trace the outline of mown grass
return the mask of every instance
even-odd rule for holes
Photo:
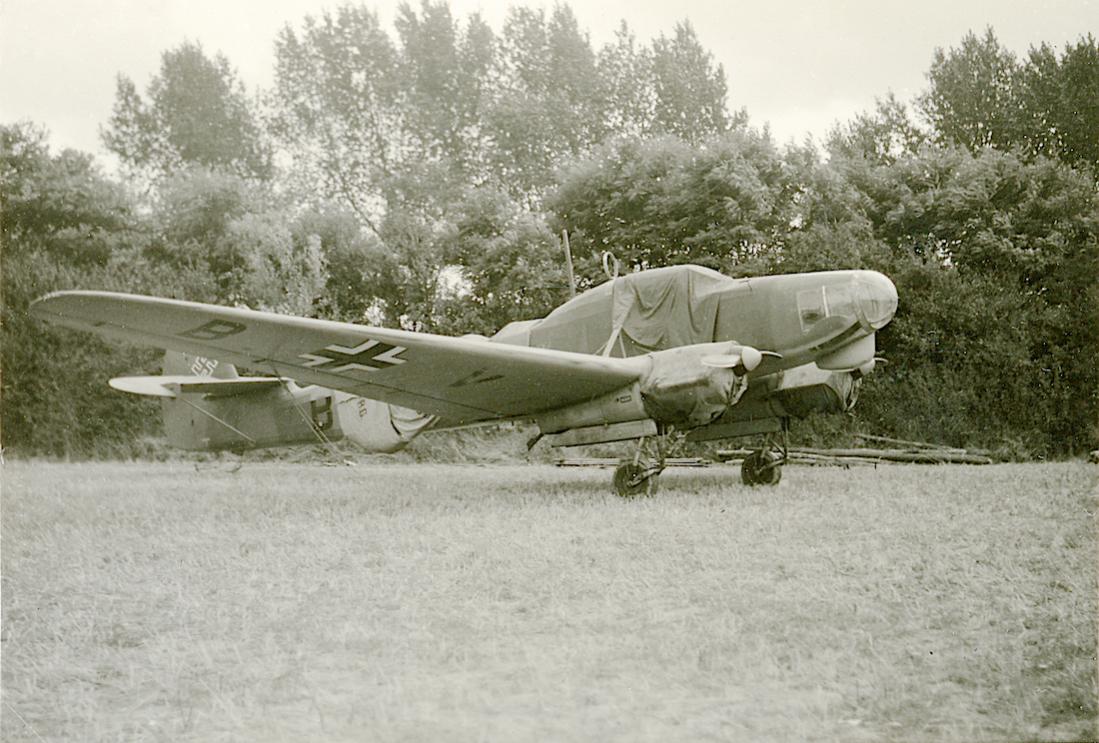
[[[1084,464],[814,470],[790,467],[777,490],[745,489],[732,468],[667,472],[657,498],[624,502],[609,493],[609,472],[536,466],[366,465],[350,468],[277,464],[248,464],[238,473],[186,464],[50,464],[18,462],[3,467],[2,740],[846,740],[934,741],[1087,740],[1096,738],[1096,469]]]

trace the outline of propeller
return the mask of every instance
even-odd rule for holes
[[[770,351],[762,351],[750,346],[737,346],[731,353],[725,354],[708,355],[701,358],[701,363],[706,366],[716,368],[731,368],[739,377],[756,369],[766,356],[782,359],[782,354]]]

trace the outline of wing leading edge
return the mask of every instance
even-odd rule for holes
[[[642,359],[619,359],[373,327],[146,296],[96,291],[60,291],[41,298],[30,306],[31,315],[49,322],[118,340],[221,359],[290,378],[442,416],[457,424],[521,417],[583,401],[634,382],[644,369]]]

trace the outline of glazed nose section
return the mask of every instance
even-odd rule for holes
[[[876,330],[888,324],[895,315],[898,305],[898,296],[896,288],[892,281],[884,275],[875,271],[860,271],[857,281],[860,287],[859,296],[859,308],[865,320]]]

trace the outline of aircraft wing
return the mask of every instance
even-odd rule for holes
[[[39,319],[118,340],[215,358],[282,376],[442,416],[455,424],[507,418],[516,418],[586,400],[638,380],[643,368],[641,359],[621,359],[495,343],[482,339],[456,338],[152,297],[99,291],[63,291],[47,295],[33,303],[29,312]]]

